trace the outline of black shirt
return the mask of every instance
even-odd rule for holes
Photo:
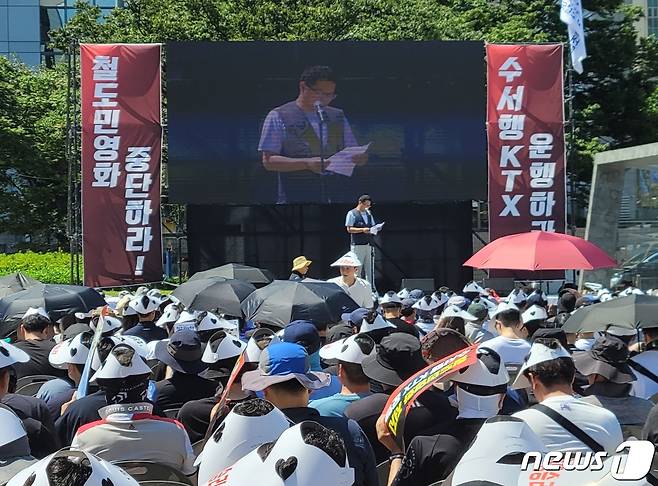
[[[30,360],[25,363],[16,363],[12,365],[15,370],[18,379],[26,376],[43,375],[48,375],[60,377],[66,377],[68,371],[54,368],[50,363],[48,358],[51,350],[57,344],[52,340],[31,339],[24,341],[19,341],[14,344],[16,347],[24,351],[30,356]]]
[[[441,434],[430,436],[418,436],[412,440],[407,450],[401,467],[393,482],[393,486],[405,486],[428,485],[446,478],[453,470],[474,439],[486,419],[456,419],[453,424]]]
[[[407,445],[413,438],[419,435],[427,435],[439,433],[452,423],[457,414],[457,410],[451,406],[446,396],[439,391],[428,390],[419,397],[416,403],[410,410],[405,422],[404,438]],[[378,464],[388,459],[390,452],[377,439],[376,424],[377,420],[381,414],[390,395],[383,393],[377,393],[352,403],[345,410],[346,417],[356,420],[363,430],[373,447]]]
[[[409,324],[401,318],[391,318],[386,320],[396,326],[396,330],[392,330],[392,332],[401,332],[413,335],[420,340],[420,334],[418,329],[416,326]]]
[[[313,421],[338,433],[345,443],[349,464],[355,471],[355,486],[378,486],[379,484],[376,468],[376,464],[371,445],[361,429],[355,421],[346,419],[342,417],[322,417],[317,410],[309,407],[300,407],[298,408],[289,408],[280,410],[294,423],[306,421]]]
[[[2,399],[2,403],[12,409],[23,422],[25,426],[32,455],[39,459],[43,458],[59,449],[59,444],[52,419],[48,409],[44,401],[34,397],[12,394],[7,394]]]
[[[186,374],[175,371],[171,378],[160,381],[156,383],[156,405],[162,410],[166,410],[180,408],[189,401],[213,397],[217,388],[217,383],[213,381],[207,380],[195,375]]]
[[[135,336],[144,339],[147,343],[153,341],[158,341],[166,339],[169,337],[166,330],[155,325],[155,323],[151,321],[142,321],[123,333],[125,336]]]
[[[98,412],[99,409],[107,405],[105,391],[99,390],[75,401],[68,407],[66,411],[55,423],[56,432],[62,446],[69,446],[73,439],[78,428],[83,425],[100,419]]]

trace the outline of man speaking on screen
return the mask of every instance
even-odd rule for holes
[[[349,123],[342,110],[328,105],[336,98],[336,78],[331,67],[317,65],[306,68],[300,76],[298,97],[270,111],[264,121],[259,144],[264,169],[278,173],[278,188],[277,203],[322,202],[342,201],[346,196],[341,188],[351,175],[354,167],[367,163],[367,146],[359,147]],[[344,150],[352,146],[355,150]]]

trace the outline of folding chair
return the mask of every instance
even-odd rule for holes
[[[46,382],[58,378],[50,375],[33,375],[31,376],[25,376],[17,380],[16,387],[16,394],[27,396],[35,396],[40,389]]]
[[[174,409],[170,409],[164,410],[164,412],[165,416],[169,418],[177,418],[180,408],[172,408]]]

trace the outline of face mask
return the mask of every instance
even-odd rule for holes
[[[459,413],[457,418],[489,418],[498,414],[500,409],[501,394],[497,394],[486,396],[475,395],[462,389],[457,384],[456,388],[457,402]]]

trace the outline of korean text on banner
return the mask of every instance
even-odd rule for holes
[[[161,95],[160,44],[129,45],[125,44],[111,44],[105,45],[83,44],[81,48],[82,178],[82,208],[84,275],[85,285],[102,287],[160,281],[162,277],[162,254],[160,208],[160,174],[162,130],[161,123]]]
[[[563,78],[563,48],[561,44],[527,45],[503,45],[487,44],[487,111],[490,241],[507,235],[535,230],[564,233],[566,228],[566,195]]]

